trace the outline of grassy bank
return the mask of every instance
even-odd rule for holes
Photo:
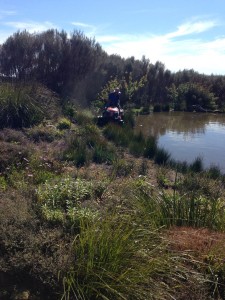
[[[83,299],[225,299],[225,277],[224,232],[225,228],[224,197],[224,180],[220,173],[204,171],[200,168],[198,162],[183,169],[171,161],[168,153],[163,149],[159,149],[154,138],[145,139],[142,135],[134,135],[132,128],[132,118],[127,116],[127,126],[121,127],[110,124],[103,128],[99,128],[95,125],[93,116],[89,112],[73,111],[69,113],[73,120],[59,111],[54,117],[41,119],[38,123],[20,129],[2,128],[0,132],[0,290],[0,299]]]

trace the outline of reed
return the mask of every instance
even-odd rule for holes
[[[164,299],[170,296],[170,289],[168,285],[163,284],[161,278],[178,278],[176,268],[173,267],[174,261],[167,255],[165,246],[156,233],[141,226],[132,221],[128,215],[124,215],[120,218],[114,215],[108,216],[95,222],[90,226],[87,224],[83,224],[79,235],[75,238],[72,250],[73,258],[70,270],[63,278],[64,288],[64,292],[63,299],[77,299],[81,300],[90,299],[103,299],[107,300],[116,299],[138,299],[142,300],[151,299]]]
[[[163,148],[157,148],[157,149],[154,159],[155,163],[159,164],[160,165],[165,165],[169,162],[170,156],[171,156],[169,152]]]

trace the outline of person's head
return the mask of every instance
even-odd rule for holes
[[[116,87],[114,91],[117,93],[120,93],[120,91],[119,87]]]

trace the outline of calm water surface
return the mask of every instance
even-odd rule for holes
[[[186,161],[190,163],[198,156],[202,157],[204,166],[207,168],[213,165],[219,166],[222,172],[225,173],[225,114],[190,113],[178,112],[172,112],[168,113],[155,113],[145,116],[138,116],[136,122],[136,132],[141,131],[146,136],[153,135],[158,138],[158,145],[164,148],[171,153],[171,157],[179,161]]]

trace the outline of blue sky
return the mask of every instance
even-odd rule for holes
[[[25,29],[30,32],[39,32],[52,28],[66,31],[70,33],[74,30],[81,30],[86,35],[95,39],[108,54],[118,54],[125,58],[132,56],[139,59],[144,55],[153,63],[160,60],[170,71],[177,71],[185,69],[191,69],[206,74],[220,74],[225,75],[225,0],[125,0],[104,1],[100,0],[66,0],[60,1],[54,0],[0,0],[0,43],[4,42],[14,32]]]

